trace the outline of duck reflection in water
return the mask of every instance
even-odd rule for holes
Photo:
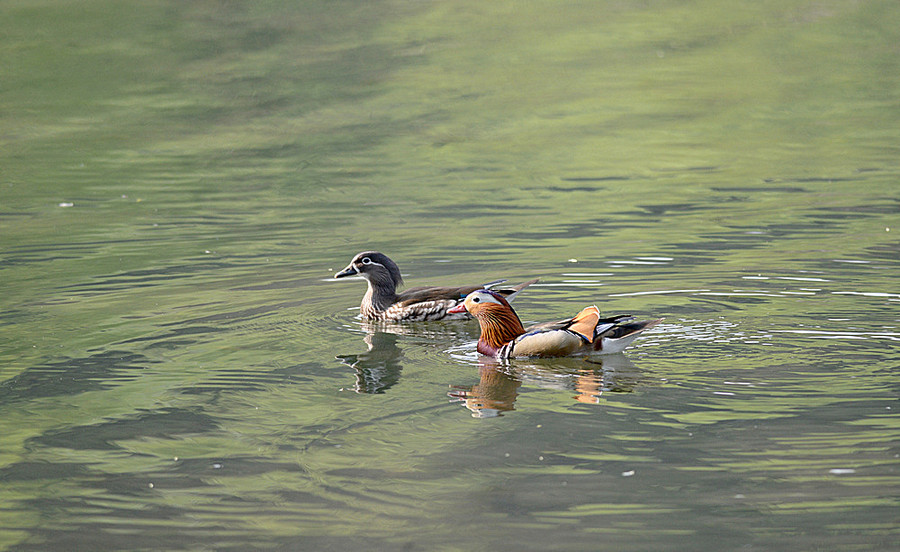
[[[515,410],[514,405],[522,382],[518,379],[506,372],[497,364],[482,364],[479,368],[479,383],[470,387],[458,386],[453,386],[449,396],[463,403],[472,413],[473,417],[496,417],[502,415],[502,412]]]
[[[472,329],[470,325],[458,323],[441,323],[423,322],[412,326],[400,323],[381,321],[370,322],[362,321],[359,328],[365,333],[364,341],[367,347],[367,352],[358,354],[337,355],[336,358],[356,371],[356,383],[352,390],[362,394],[382,394],[399,382],[402,370],[403,349],[398,345],[399,335],[430,340],[445,339],[449,336],[454,340],[470,340],[477,329]]]
[[[372,331],[363,338],[369,350],[365,353],[346,355],[338,355],[336,358],[356,371],[356,383],[353,388],[357,393],[368,394],[378,394],[383,393],[399,381],[402,369],[400,361],[403,355],[402,349],[397,346],[398,335],[381,331]]]
[[[599,404],[602,392],[630,392],[640,382],[640,371],[625,355],[609,355],[599,358],[567,358],[535,363],[484,361],[480,363],[478,384],[471,386],[453,386],[449,396],[463,403],[472,413],[473,417],[496,417],[514,409],[519,387],[524,384],[545,389],[557,389],[575,393],[572,398],[578,402],[589,404]]]

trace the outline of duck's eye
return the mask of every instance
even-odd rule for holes
[[[372,263],[371,259],[369,257],[365,257],[360,261],[364,264],[367,265]]]
[[[479,303],[480,302],[480,298],[479,297],[475,297],[471,300],[475,303]]]

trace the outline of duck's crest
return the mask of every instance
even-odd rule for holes
[[[503,305],[507,307],[512,308],[510,304],[507,299],[503,295],[496,291],[489,289],[485,289],[481,291],[489,294],[499,301]]]

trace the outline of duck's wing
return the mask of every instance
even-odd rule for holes
[[[385,311],[384,318],[389,320],[420,321],[450,319],[469,319],[470,315],[464,312],[460,314],[448,314],[448,310],[460,304],[464,299],[468,292],[480,288],[476,286],[449,287],[430,286],[411,288],[397,296],[397,300]]]
[[[461,303],[469,293],[481,289],[487,289],[505,282],[507,280],[499,280],[481,285],[473,285],[453,287],[449,286],[423,286],[410,288],[399,294],[396,302],[405,307],[416,303],[438,301],[453,300]],[[539,281],[539,279],[533,279],[511,287],[492,290],[503,295],[509,301],[523,289]]]
[[[564,329],[573,323],[573,318],[567,318],[562,320],[539,323],[529,326],[525,329],[526,333],[537,331],[555,330]]]
[[[399,294],[396,302],[402,306],[409,306],[416,303],[439,301],[454,301],[461,302],[468,294],[478,289],[482,289],[482,286],[475,285],[471,286],[450,287],[432,286],[415,287],[408,289]]]
[[[580,313],[573,317],[560,320],[536,324],[527,328],[526,333],[538,330],[568,330],[576,333],[580,335],[589,343],[593,342],[599,332],[605,331],[614,326],[620,321],[631,317],[628,315],[622,315],[606,318],[601,318],[599,309],[595,306],[591,306],[583,309]]]

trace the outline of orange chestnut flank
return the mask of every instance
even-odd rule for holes
[[[503,295],[488,289],[479,289],[468,294],[462,304],[449,310],[449,314],[467,312],[478,320],[481,328],[481,335],[477,347],[478,353],[502,359],[522,357],[554,357],[596,353],[601,354],[619,353],[632,343],[641,332],[658,324],[662,319],[634,322],[631,316],[625,314],[601,319],[600,310],[595,306],[586,307],[574,317],[524,328],[518,316]]]

